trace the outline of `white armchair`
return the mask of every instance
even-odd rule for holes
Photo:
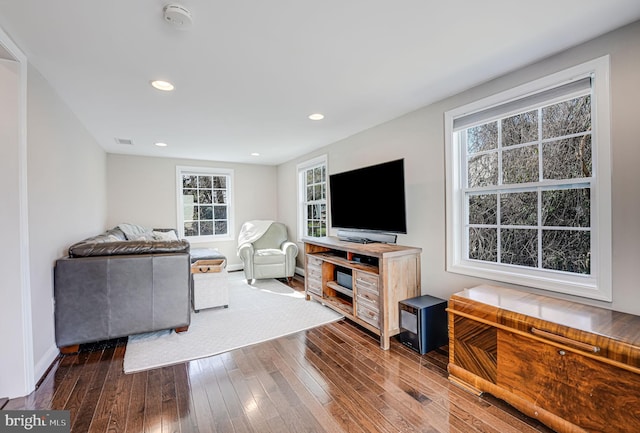
[[[288,241],[286,225],[278,222],[255,220],[244,223],[240,231],[238,242],[238,255],[244,263],[244,274],[249,283],[254,279],[277,278],[292,278],[295,272],[296,257],[298,252],[298,247],[295,243]]]

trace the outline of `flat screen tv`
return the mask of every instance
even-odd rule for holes
[[[330,194],[331,224],[333,228],[382,233],[406,233],[406,218],[404,168],[404,160],[401,159],[330,175],[329,180]]]

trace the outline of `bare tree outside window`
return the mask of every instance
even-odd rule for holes
[[[327,236],[327,206],[326,202],[327,192],[326,188],[327,182],[326,164],[323,163],[318,165],[305,169],[302,175],[304,195],[303,208],[303,214],[304,236],[315,237]]]
[[[517,266],[589,275],[591,271],[591,189],[588,180],[592,175],[591,96],[584,95],[510,115],[500,119],[465,129],[459,132],[466,151],[466,196],[467,259]]]
[[[183,227],[185,237],[227,235],[229,231],[228,217],[228,179],[226,175],[185,175],[182,178]]]

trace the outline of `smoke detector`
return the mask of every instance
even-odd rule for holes
[[[190,28],[192,24],[192,20],[191,13],[184,7],[180,5],[175,4],[171,4],[164,7],[163,12],[163,16],[165,21],[173,26],[173,27],[181,29],[186,29]]]

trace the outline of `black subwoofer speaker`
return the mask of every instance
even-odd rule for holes
[[[448,344],[448,325],[446,308],[448,302],[442,299],[427,295],[417,297],[408,299],[399,302],[399,318],[400,332],[398,336],[399,341],[417,352],[423,354],[440,347]]]

